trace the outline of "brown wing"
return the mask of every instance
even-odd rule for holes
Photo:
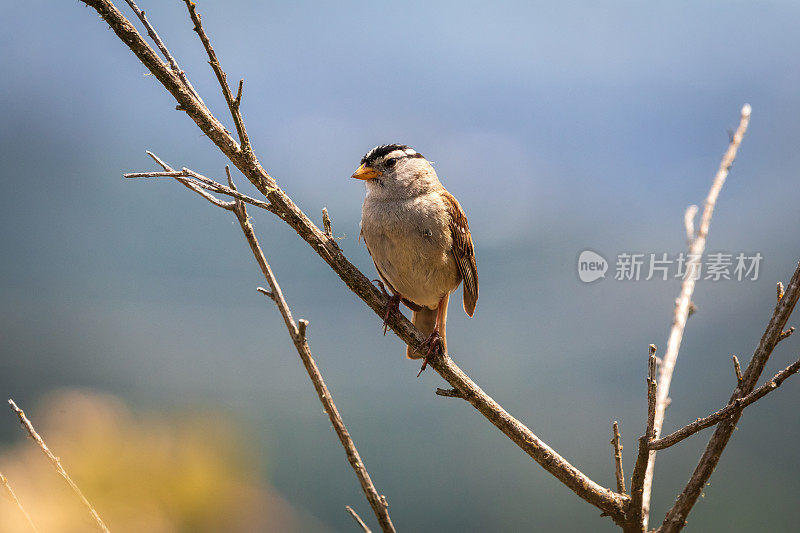
[[[457,263],[459,271],[463,280],[463,306],[465,311],[469,316],[473,316],[479,295],[479,283],[474,248],[466,216],[457,200],[448,191],[443,191],[443,197],[446,203],[450,217],[450,226],[453,242],[453,247],[452,251]]]

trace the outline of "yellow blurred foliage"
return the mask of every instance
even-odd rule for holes
[[[162,414],[132,412],[119,398],[80,391],[66,391],[51,396],[30,417],[34,426],[112,531],[138,533],[279,531],[284,532],[317,530],[309,518],[300,516],[268,486],[261,481],[259,462],[241,443],[234,423],[218,412],[199,412],[166,417]],[[35,444],[28,438],[0,455],[0,467],[40,532],[65,533],[92,531],[96,528],[86,509]],[[6,498],[0,498],[0,533],[31,531],[21,512]]]

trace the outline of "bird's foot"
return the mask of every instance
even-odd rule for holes
[[[386,335],[388,327],[388,321],[392,311],[400,312],[399,305],[401,301],[401,296],[399,295],[389,293],[386,289],[384,284],[381,280],[377,279],[373,280],[383,292],[384,296],[388,298],[383,324],[384,331],[383,332],[384,336]]]
[[[426,368],[429,362],[434,357],[443,353],[442,344],[442,339],[439,333],[438,329],[434,329],[430,336],[422,343],[421,348],[424,350],[427,346],[427,350],[417,377],[419,377]]]

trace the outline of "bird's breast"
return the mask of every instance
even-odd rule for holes
[[[382,276],[404,297],[420,305],[435,309],[440,298],[455,289],[461,280],[452,253],[452,240],[446,208],[439,198],[423,196],[406,200],[365,200],[362,212],[361,231],[368,249]]]

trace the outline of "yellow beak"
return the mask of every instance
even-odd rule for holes
[[[370,180],[382,175],[382,172],[375,169],[371,167],[362,164],[355,172],[351,177],[356,179],[365,180]]]

